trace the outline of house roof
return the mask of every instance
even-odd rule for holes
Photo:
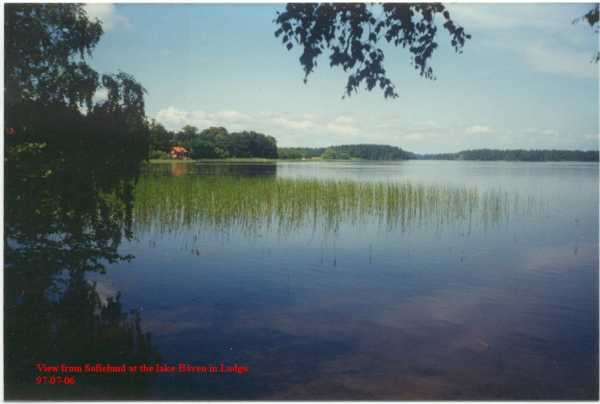
[[[173,148],[172,146],[171,152],[180,153],[185,153],[189,151],[185,148],[180,146],[174,146]]]

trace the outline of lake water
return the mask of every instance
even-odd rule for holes
[[[146,165],[134,189],[130,239],[123,238],[118,251],[132,258],[109,265],[105,274],[87,273],[86,280],[93,282],[102,302],[119,294],[124,310],[136,310],[164,364],[237,365],[249,368],[242,374],[164,374],[155,378],[137,398],[145,399],[454,399],[598,399],[598,164],[579,163],[461,162],[455,161],[351,162],[229,163],[182,163]]]

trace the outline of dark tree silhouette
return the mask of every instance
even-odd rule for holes
[[[82,6],[75,4],[7,4],[5,10],[5,102],[10,104],[28,100],[35,100],[44,103],[62,102],[72,106],[86,104],[91,108],[92,98],[98,85],[98,74],[86,62],[86,56],[90,56],[103,33],[101,23],[89,21]]]
[[[16,133],[7,147],[24,146],[34,141],[68,148],[91,138],[87,134],[101,127],[110,127],[111,131],[93,140],[106,141],[109,156],[132,146],[140,148],[132,153],[134,159],[141,158],[147,154],[147,126],[144,108],[144,89],[132,76],[123,72],[100,75],[86,63],[102,34],[101,23],[89,21],[82,4],[8,4],[5,8],[5,124]],[[39,130],[48,120],[66,116],[70,119],[60,120],[60,127],[53,132]],[[108,99],[95,105],[92,98],[101,87],[107,91]],[[77,128],[76,139],[66,136]],[[99,154],[101,145],[95,144],[94,154]],[[115,141],[125,141],[122,148]]]
[[[150,128],[152,155],[160,158],[161,154],[156,154],[156,151],[164,152],[174,145],[183,146],[190,150],[190,156],[195,159],[226,158],[232,157],[247,158],[257,157],[264,158],[277,158],[277,145],[274,137],[252,131],[229,132],[223,127],[210,127],[199,132],[197,128],[187,124],[178,132],[172,132],[165,129],[162,125],[152,122]]]
[[[83,118],[71,111],[71,115],[50,114],[46,111],[47,122],[37,121],[36,131],[28,135],[44,137],[47,141],[17,144],[7,148],[5,167],[5,200],[4,281],[6,286],[4,305],[6,361],[6,395],[12,399],[133,398],[148,385],[148,378],[137,380],[108,377],[79,377],[74,389],[60,389],[35,384],[35,363],[136,363],[157,361],[159,357],[147,334],[142,332],[139,313],[128,313],[122,310],[118,297],[102,302],[93,284],[87,281],[86,274],[93,272],[104,273],[109,264],[130,260],[132,256],[119,253],[119,247],[123,239],[131,239],[134,178],[130,160],[120,156],[109,160],[103,150],[91,153],[97,148],[87,142],[78,144],[76,134]],[[54,142],[46,132],[73,140],[72,146]],[[91,138],[106,135],[102,127],[96,132],[86,133]],[[67,132],[59,126],[64,120],[71,123]]]
[[[163,152],[168,152],[173,144],[173,133],[167,130],[163,125],[159,123],[154,120],[152,120],[149,125],[150,144],[151,150],[157,150]]]
[[[119,254],[118,248],[123,238],[131,238],[132,192],[141,162],[147,154],[147,126],[144,109],[144,88],[131,76],[122,72],[100,76],[85,62],[102,34],[101,23],[89,21],[82,6],[78,4],[8,4],[5,8],[5,123],[7,127],[5,139],[4,278],[6,289],[4,305],[6,360],[5,366],[6,394],[10,399],[138,397],[137,392],[147,386],[147,377],[135,384],[113,377],[81,377],[73,388],[63,390],[35,384],[35,362],[152,362],[160,359],[148,335],[142,332],[139,313],[128,313],[123,310],[118,296],[104,302],[86,276],[90,272],[106,272],[106,265],[133,258]],[[107,90],[107,100],[94,104],[93,96],[101,86]]]
[[[309,4],[287,3],[285,11],[278,14],[275,20],[278,28],[275,32],[275,37],[281,37],[282,42],[290,51],[296,44],[303,49],[299,60],[305,72],[304,82],[317,66],[317,58],[326,51],[330,52],[329,57],[330,67],[339,66],[349,73],[344,96],[349,96],[364,83],[369,91],[378,86],[383,92],[385,97],[397,98],[398,94],[384,67],[384,51],[377,45],[383,40],[397,47],[407,48],[411,56],[411,62],[423,78],[434,79],[433,70],[429,63],[434,51],[438,46],[436,39],[438,28],[436,17],[441,14],[444,28],[450,37],[450,42],[456,52],[460,53],[466,40],[471,37],[458,25],[454,22],[445,6],[439,3],[392,3],[376,4],[354,3],[350,4],[338,3],[313,3]]]

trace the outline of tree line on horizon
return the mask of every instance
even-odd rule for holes
[[[154,121],[150,125],[150,158],[168,158],[168,154],[172,147],[179,146],[185,147],[189,151],[188,156],[194,159],[211,158],[250,158],[254,157],[263,158],[277,158],[277,145],[274,137],[253,131],[229,132],[223,127],[212,127],[199,131],[195,126],[187,125],[178,131],[169,131],[161,124]]]
[[[543,149],[530,150],[518,149],[480,149],[466,150],[454,153],[422,154],[413,153],[396,146],[375,144],[360,144],[338,145],[326,147],[278,147],[275,137],[252,131],[229,132],[223,127],[210,127],[201,131],[194,126],[186,125],[178,131],[167,130],[162,124],[152,121],[149,126],[150,159],[169,159],[169,152],[175,146],[183,146],[188,152],[188,157],[195,159],[256,158],[295,160],[311,159],[334,160],[379,160],[383,161],[396,160],[462,160],[485,161],[599,161],[599,151]]]
[[[424,154],[418,154],[406,151],[398,147],[386,145],[361,144],[357,145],[345,145],[313,148],[301,147],[278,148],[278,155],[279,159],[314,159],[319,158],[327,160],[352,159],[375,160],[456,160],[489,161],[599,161],[599,151],[595,151],[543,149],[532,150],[516,149],[501,150],[497,149],[478,149],[461,151],[456,153]]]
[[[400,148],[395,146],[372,144],[353,144],[349,145],[341,145],[326,147],[309,148],[307,147],[300,147],[278,148],[278,157],[281,159],[307,159],[320,158],[326,160],[361,159],[366,160],[401,160],[412,159],[415,155]]]
[[[467,150],[454,153],[428,154],[421,155],[417,158],[427,160],[466,160],[489,161],[591,161],[599,161],[599,152],[595,150],[586,151],[578,150],[537,149],[532,150],[518,149],[498,150],[500,149],[476,149],[472,150]]]

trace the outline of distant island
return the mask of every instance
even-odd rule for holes
[[[187,125],[177,132],[169,131],[159,123],[154,122],[150,123],[150,159],[158,160],[175,159],[179,160],[250,158],[295,160],[381,160],[385,161],[398,160],[460,160],[483,161],[572,161],[599,162],[599,151],[561,150],[534,150],[512,149],[508,150],[488,149],[467,150],[454,153],[428,154],[417,154],[395,146],[375,144],[353,144],[311,148],[305,147],[278,147],[274,137],[253,131],[228,132],[224,127],[213,127],[200,131],[195,127]]]
[[[489,161],[573,161],[595,162],[599,161],[599,151],[592,151],[544,149],[535,150],[513,149],[502,150],[496,149],[476,149],[474,150],[467,150],[455,153],[429,154],[421,155],[417,158],[428,160],[466,160]]]
[[[356,145],[343,145],[324,148],[278,148],[278,159],[313,159],[318,158],[326,160],[352,159],[375,160],[460,160],[483,161],[582,161],[595,162],[599,161],[599,151],[563,150],[534,150],[512,149],[507,150],[491,149],[483,149],[467,150],[454,153],[430,154],[419,154],[410,152],[394,146],[369,144],[358,144]]]
[[[404,160],[417,158],[416,154],[404,150],[398,147],[388,145],[366,144],[354,144],[352,145],[340,145],[323,148],[302,148],[298,147],[286,148],[278,148],[278,158],[283,159],[311,159],[318,158],[326,160],[360,159],[365,160]]]

